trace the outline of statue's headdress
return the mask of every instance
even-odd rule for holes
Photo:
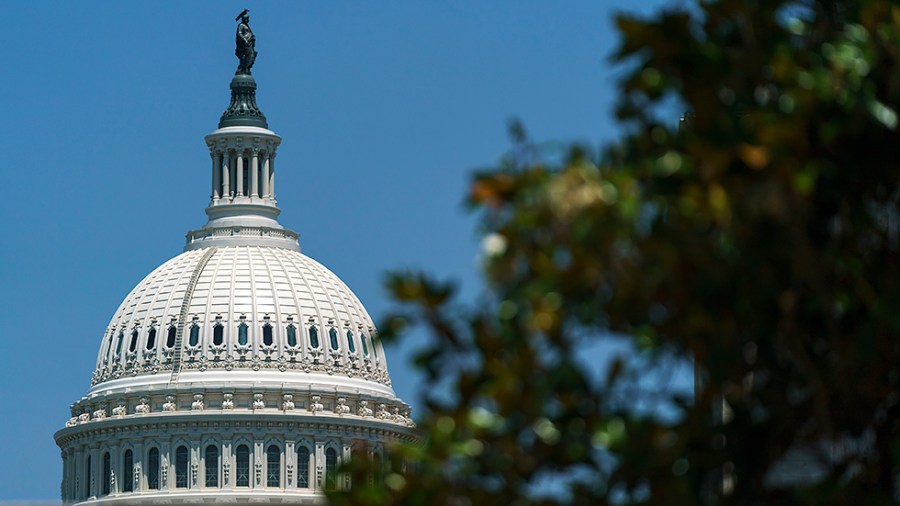
[[[235,21],[237,21],[249,13],[249,9],[244,9],[240,14],[236,16]]]

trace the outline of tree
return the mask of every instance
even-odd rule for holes
[[[364,458],[349,467],[357,487],[329,496],[334,504],[884,504],[897,502],[900,470],[900,250],[900,156],[896,109],[900,103],[900,7],[874,1],[853,3],[723,0],[660,12],[650,18],[618,17],[621,44],[612,58],[629,69],[619,86],[618,113],[624,137],[598,153],[574,144],[562,160],[547,156],[516,127],[514,150],[500,166],[474,175],[468,199],[483,225],[487,255],[482,269],[492,297],[467,305],[454,300],[452,287],[422,274],[394,274],[388,283],[402,309],[381,328],[388,339],[410,324],[424,324],[432,335],[429,348],[416,360],[424,375],[423,445],[393,449],[394,467],[381,485],[363,485],[374,471]],[[578,355],[586,344],[609,339],[629,339],[635,352],[614,362],[601,378]],[[644,378],[686,360],[695,363],[697,386],[693,396],[670,390],[648,391]],[[665,115],[673,102],[689,111],[681,127]],[[667,406],[666,414],[639,408],[639,399]],[[789,479],[797,465],[813,472],[802,479]]]

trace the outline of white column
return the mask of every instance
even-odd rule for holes
[[[271,198],[270,173],[269,152],[266,152],[263,161],[263,167],[262,196],[266,198]]]
[[[220,193],[222,170],[222,158],[220,152],[213,149],[211,155],[212,153],[212,200],[216,201],[221,197]]]
[[[268,156],[269,174],[268,182],[269,186],[269,194],[271,199],[275,200],[275,181],[274,183],[275,175],[275,168],[274,166],[275,152],[273,152]]]
[[[120,460],[119,458],[120,454],[120,448],[118,443],[110,446],[109,453],[110,451],[110,480],[114,482],[110,484],[110,494],[117,494],[121,492],[123,488],[122,485],[122,477],[119,476]]]
[[[251,167],[251,191],[250,193],[251,197],[255,198],[260,196],[259,188],[258,175],[258,158],[259,152],[256,148],[252,150]]]
[[[144,461],[144,451],[143,444],[139,442],[134,444],[133,453],[133,465],[129,472],[130,474],[128,478],[133,481],[133,492],[139,492],[144,488],[143,469],[145,468]],[[134,476],[136,469],[138,472],[138,480],[134,480]]]
[[[285,471],[284,476],[283,487],[289,490],[293,490],[297,488],[296,485],[297,481],[296,474],[298,470],[298,466],[296,462],[296,455],[295,442],[289,439],[285,441],[283,456],[284,469]]]
[[[324,441],[315,441],[314,457],[315,468],[311,469],[310,484],[311,488],[315,490],[321,490],[325,488],[325,466]]]
[[[230,159],[226,150],[223,154],[222,159],[221,172],[223,180],[223,189],[222,198],[226,198],[230,197]]]
[[[91,460],[91,464],[89,482],[89,490],[88,497],[94,497],[99,496],[101,475],[100,477],[100,458],[99,447],[90,448]]]
[[[240,196],[244,195],[243,180],[243,173],[244,169],[243,164],[243,153],[239,152],[236,156],[237,156],[236,165],[237,169],[236,178],[236,195]]]
[[[352,448],[349,442],[344,442],[343,445],[341,458],[339,462],[339,466],[350,463]],[[349,490],[351,486],[351,480],[350,473],[344,472],[340,474],[343,485],[336,480],[337,487],[345,490]]]

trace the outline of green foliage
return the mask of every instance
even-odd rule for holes
[[[329,496],[333,504],[894,504],[900,470],[900,226],[900,156],[896,109],[900,106],[900,9],[884,1],[845,3],[724,0],[660,13],[649,19],[620,16],[621,45],[613,58],[630,69],[621,84],[617,111],[624,138],[597,155],[573,145],[564,160],[548,160],[516,126],[514,153],[497,168],[475,175],[468,199],[484,225],[484,274],[492,298],[461,309],[453,304],[452,288],[422,275],[394,275],[387,284],[404,308],[384,327],[389,335],[419,323],[432,330],[430,346],[416,361],[425,374],[422,446],[394,448],[392,470],[372,486],[367,478],[381,472],[359,457],[350,468],[356,488]],[[648,390],[646,380],[678,362],[694,361],[698,385],[693,399],[666,389]],[[633,354],[615,361],[599,379],[582,351],[587,344],[620,339],[632,342]],[[681,126],[657,117],[673,99],[690,111]],[[643,402],[668,406],[668,417],[638,407]],[[818,471],[805,479],[787,479],[800,466]],[[792,460],[799,450],[807,456],[803,463]]]

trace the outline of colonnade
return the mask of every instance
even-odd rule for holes
[[[212,166],[212,199],[214,203],[221,199],[233,199],[237,197],[248,197],[252,199],[275,199],[274,167],[275,151],[265,151],[257,148],[239,149],[228,149],[222,150],[217,148],[211,150]]]

